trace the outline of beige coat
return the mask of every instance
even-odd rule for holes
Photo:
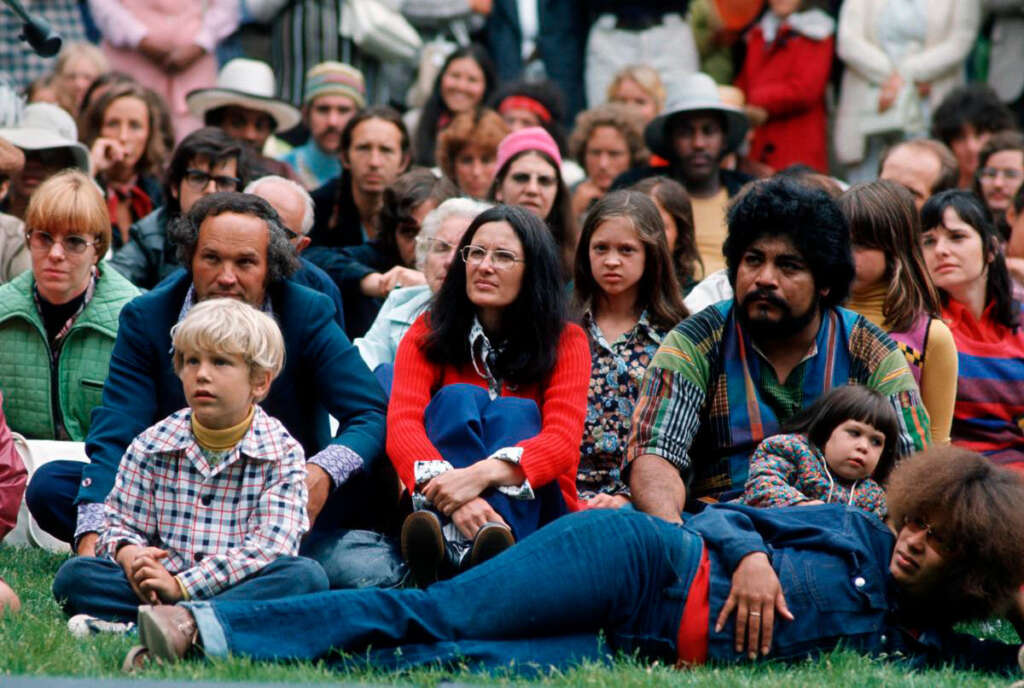
[[[839,161],[846,164],[857,163],[864,158],[866,137],[861,131],[858,119],[867,102],[878,97],[876,89],[897,69],[906,83],[927,82],[932,86],[928,99],[929,112],[933,112],[945,95],[963,81],[964,62],[978,33],[981,13],[979,0],[928,0],[926,41],[924,49],[908,56],[899,64],[893,65],[877,40],[878,23],[887,0],[845,0],[840,13],[837,38],[837,54],[845,64],[834,131],[834,145]]]
[[[6,283],[31,267],[31,258],[26,244],[23,222],[14,216],[0,213],[0,284]]]

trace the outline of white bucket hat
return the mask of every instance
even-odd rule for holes
[[[226,63],[218,74],[215,87],[193,90],[186,95],[186,102],[190,112],[202,120],[209,111],[226,106],[239,106],[267,113],[276,121],[276,131],[285,131],[297,125],[302,120],[299,109],[286,102],[275,97],[275,80],[271,67],[264,62],[243,58],[235,58]]]
[[[677,93],[668,103],[663,113],[651,121],[645,129],[645,141],[648,149],[660,157],[671,160],[677,157],[670,137],[672,120],[680,115],[701,111],[714,111],[722,114],[725,121],[725,152],[735,151],[742,142],[749,128],[749,120],[742,108],[726,104],[722,99],[716,84],[709,75],[698,72],[686,76],[680,83]]]
[[[14,127],[0,128],[0,138],[5,139],[23,151],[32,151],[48,149],[67,148],[71,150],[76,167],[87,174],[91,174],[91,159],[89,149],[78,141],[77,127],[71,115],[58,106],[48,103],[34,103],[25,106],[18,126]]]

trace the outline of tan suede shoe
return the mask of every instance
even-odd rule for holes
[[[144,605],[139,607],[138,630],[141,643],[148,649],[152,657],[172,663],[179,661],[197,644],[198,633],[194,617],[185,607],[171,605],[162,605],[156,606]]]

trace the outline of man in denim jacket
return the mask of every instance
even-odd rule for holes
[[[981,640],[951,631],[954,623],[1012,609],[1008,616],[1023,633],[1021,588],[1024,556],[1024,481],[968,450],[945,447],[926,451],[902,462],[890,480],[889,509],[899,527],[896,536],[870,513],[837,505],[760,509],[730,504],[714,505],[680,526],[631,510],[591,510],[558,519],[503,554],[455,578],[422,590],[345,590],[264,602],[198,602],[139,609],[140,638],[151,653],[173,661],[199,643],[209,656],[245,655],[258,659],[313,659],[336,656],[334,650],[353,652],[357,661],[388,668],[464,660],[487,666],[564,666],[606,657],[609,649],[674,664],[727,663],[762,657],[789,660],[824,653],[840,644],[869,654],[908,659],[915,667],[949,663],[959,668],[1010,672],[1019,646]]]

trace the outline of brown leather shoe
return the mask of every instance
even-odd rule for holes
[[[425,588],[439,579],[439,569],[445,556],[446,544],[439,518],[432,511],[420,510],[412,513],[404,521],[401,533],[401,553],[411,572],[416,585],[421,588]]]
[[[194,618],[186,608],[174,605],[162,605],[156,606],[144,605],[139,607],[138,630],[141,642],[149,651],[152,657],[174,663],[181,659],[197,644],[198,633]]]
[[[506,525],[494,522],[487,522],[479,529],[474,537],[469,557],[468,567],[473,567],[498,555],[515,544],[515,539],[511,531]]]

